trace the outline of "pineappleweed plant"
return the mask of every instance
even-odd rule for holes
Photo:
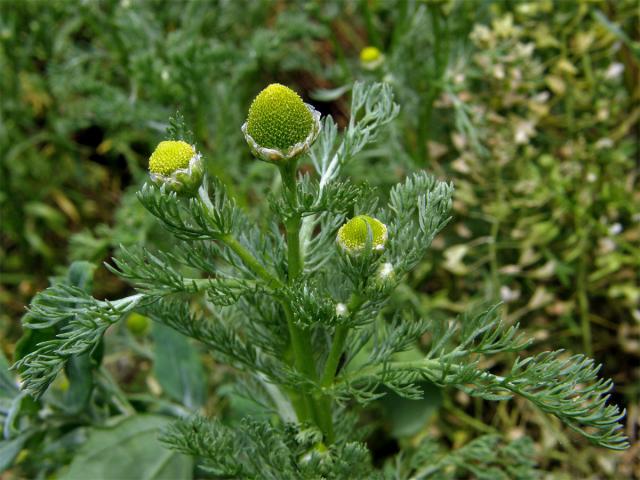
[[[201,467],[215,475],[245,478],[356,478],[375,475],[367,449],[356,426],[358,405],[366,405],[390,390],[409,399],[421,398],[419,383],[426,380],[440,386],[458,388],[474,396],[499,401],[521,396],[600,446],[619,450],[628,446],[619,422],[624,413],[607,401],[612,382],[597,378],[599,366],[587,357],[556,351],[518,357],[502,376],[489,371],[483,358],[505,352],[520,352],[531,343],[513,326],[503,324],[497,306],[455,320],[417,319],[409,310],[389,312],[384,307],[403,277],[419,263],[432,240],[447,222],[454,187],[421,171],[392,188],[387,205],[379,206],[370,188],[339,177],[343,167],[376,138],[399,111],[388,84],[354,84],[350,120],[342,135],[331,117],[324,118],[287,86],[269,85],[254,100],[242,130],[253,155],[279,169],[281,183],[269,200],[272,216],[262,229],[239,208],[220,182],[205,173],[202,158],[180,128],[172,128],[150,158],[151,180],[140,189],[139,200],[177,240],[173,250],[151,252],[144,248],[124,249],[110,270],[133,284],[138,293],[115,301],[99,301],[76,287],[59,283],[40,293],[32,302],[28,326],[35,330],[66,320],[68,327],[53,340],[44,343],[13,366],[21,373],[23,390],[39,398],[71,357],[96,349],[106,329],[131,312],[139,312],[201,342],[215,358],[236,368],[239,390],[275,413],[271,420],[247,419],[234,428],[199,415],[179,420],[161,435],[168,447],[199,458]],[[428,455],[405,465],[399,457],[397,472],[431,472],[440,468]],[[409,361],[397,354],[420,345],[421,358]],[[298,163],[310,159],[314,174],[298,175]]]

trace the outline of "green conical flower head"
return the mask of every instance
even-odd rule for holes
[[[204,163],[201,155],[196,151],[195,147],[183,141],[176,141],[172,140],[160,142],[150,157],[149,164],[150,178],[155,183],[179,194],[192,195],[201,185],[204,175]]]
[[[363,49],[360,53],[360,60],[365,63],[370,63],[379,60],[382,54],[378,48],[372,46],[368,46]]]
[[[343,250],[349,253],[360,253],[366,246],[369,233],[371,230],[371,243],[373,251],[383,251],[388,237],[387,228],[383,223],[376,219],[365,215],[355,216],[339,229],[337,237],[337,243]]]
[[[191,159],[195,154],[194,147],[183,141],[161,141],[149,159],[149,172],[162,175],[170,175],[178,169],[184,169],[188,167]]]
[[[311,113],[298,94],[291,89],[280,84],[271,84],[262,91],[254,100],[250,107],[247,122],[247,132],[259,146],[271,149],[285,150],[294,145],[306,140],[313,128],[314,119]]]

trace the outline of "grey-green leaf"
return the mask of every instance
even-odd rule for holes
[[[15,381],[13,377],[9,371],[9,364],[1,349],[0,352],[0,397],[12,398],[16,394],[18,393],[18,388]]]
[[[204,404],[206,393],[205,373],[196,348],[191,344],[185,336],[171,328],[161,324],[155,323],[153,333],[155,344],[154,374],[165,392],[173,399],[192,409],[196,409]]]
[[[1,473],[10,467],[16,457],[21,450],[24,444],[32,434],[34,432],[27,432],[9,440],[0,441],[0,473]]]
[[[59,476],[60,480],[130,480],[187,480],[193,477],[193,462],[191,458],[166,449],[158,440],[159,431],[173,421],[169,417],[146,415],[134,415],[126,418],[113,427],[107,428],[97,428],[91,431],[88,440],[74,458],[68,470]]]

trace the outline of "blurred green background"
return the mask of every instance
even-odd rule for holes
[[[568,439],[555,423],[516,401],[495,406],[459,394],[443,400],[437,421],[416,418],[418,430],[448,439],[454,447],[481,432],[502,432],[515,439],[526,431],[534,437],[541,467],[561,478],[630,478],[639,474],[640,318],[640,191],[637,184],[640,165],[640,8],[637,1],[341,0],[293,1],[231,0],[205,1],[72,1],[0,0],[0,265],[0,347],[10,359],[21,331],[19,321],[30,298],[75,259],[96,263],[94,294],[99,298],[117,298],[130,290],[101,266],[121,245],[161,246],[166,238],[134,198],[145,177],[148,156],[168,128],[170,117],[180,111],[212,173],[224,180],[244,208],[259,222],[275,173],[266,165],[251,158],[240,131],[251,99],[271,81],[287,84],[342,126],[348,117],[349,89],[356,79],[391,83],[402,112],[383,139],[349,166],[347,173],[355,182],[366,181],[383,192],[414,169],[425,169],[455,184],[454,220],[435,241],[432,251],[397,293],[397,303],[410,304],[422,315],[451,316],[481,302],[503,300],[508,322],[519,322],[538,339],[532,351],[561,348],[593,355],[616,384],[613,399],[627,409],[626,429],[634,447],[616,455]],[[153,387],[153,372],[138,358],[126,375],[114,367],[114,375],[124,388],[141,375]],[[211,403],[224,405],[224,395],[215,394],[222,372],[209,367]],[[375,452],[383,457],[389,441],[384,439]]]

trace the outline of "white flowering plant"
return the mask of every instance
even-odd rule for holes
[[[138,199],[176,241],[171,249],[124,248],[107,268],[136,288],[133,295],[116,300],[98,300],[73,282],[59,282],[34,297],[25,325],[32,331],[57,330],[48,340],[38,343],[12,367],[19,375],[22,394],[40,399],[72,361],[89,356],[95,369],[101,360],[95,357],[107,329],[124,318],[140,314],[199,342],[216,361],[233,369],[237,394],[255,403],[265,415],[249,415],[234,425],[206,416],[201,402],[173,413],[180,418],[162,429],[160,438],[165,447],[193,459],[207,478],[535,478],[537,474],[526,438],[509,441],[496,435],[482,436],[459,449],[447,453],[429,438],[400,452],[381,468],[373,462],[366,443],[368,429],[362,409],[387,393],[413,400],[423,397],[423,384],[459,389],[472,396],[501,402],[519,396],[601,447],[619,450],[629,445],[619,423],[624,413],[607,401],[612,382],[598,377],[599,366],[587,357],[559,351],[519,356],[532,341],[501,319],[499,305],[453,319],[421,318],[392,301],[408,273],[420,262],[435,236],[448,223],[454,186],[419,170],[391,189],[388,200],[382,203],[372,188],[341,176],[344,166],[378,138],[399,111],[390,86],[384,83],[357,83],[352,87],[351,118],[342,133],[331,116],[323,118],[288,87],[271,84],[256,97],[242,130],[253,155],[272,164],[279,174],[269,201],[271,216],[262,226],[249,218],[220,180],[202,169],[198,150],[184,130],[175,125],[150,159],[151,179],[139,190]],[[513,362],[499,373],[488,360],[505,353]],[[126,427],[138,432],[141,414],[122,412],[135,420]],[[164,476],[190,475],[188,465],[180,474],[163,470]],[[80,475],[81,468],[72,464],[67,476]]]

